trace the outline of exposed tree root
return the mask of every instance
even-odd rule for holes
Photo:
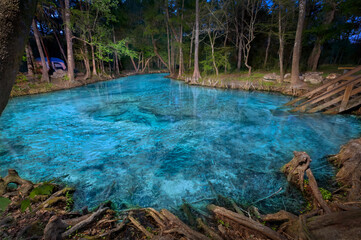
[[[224,217],[237,223],[252,230],[256,231],[269,238],[275,240],[282,240],[287,239],[284,237],[280,234],[272,230],[272,229],[257,222],[252,219],[248,218],[244,216],[228,210],[224,208],[213,205],[208,205],[208,209],[218,216]]]
[[[10,169],[8,170],[8,174],[6,177],[2,178],[0,176],[0,196],[6,194],[8,191],[8,184],[10,183],[14,183],[18,185],[20,186],[17,189],[20,195],[25,196],[26,196],[29,194],[33,187],[33,183],[27,180],[22,179],[18,174],[16,170],[12,169]]]
[[[303,191],[304,187],[304,175],[306,170],[308,169],[311,162],[312,161],[308,154],[304,152],[298,152],[294,151],[293,154],[294,154],[294,158],[281,169],[287,176],[287,180],[290,182],[295,184],[299,186],[300,190]]]
[[[67,211],[68,192],[75,191],[70,188],[55,187],[58,191],[49,196],[43,195],[35,197],[30,203],[33,210],[22,213],[19,204],[23,199],[28,198],[32,188],[37,186],[19,177],[15,170],[10,170],[8,176],[0,180],[0,191],[13,202],[0,217],[0,239],[28,239],[36,237],[46,240],[75,239],[179,239],[200,240],[212,238],[217,240],[226,239],[303,239],[307,240],[357,239],[361,236],[361,204],[359,186],[359,181],[354,181],[359,175],[357,168],[361,162],[361,140],[351,142],[343,147],[340,153],[333,157],[333,161],[341,166],[341,174],[336,176],[346,185],[335,192],[331,199],[324,200],[315,178],[310,168],[311,158],[304,152],[294,152],[295,157],[283,169],[289,181],[297,185],[304,193],[307,199],[314,203],[314,210],[297,216],[283,210],[274,214],[260,215],[256,206],[249,206],[246,211],[234,201],[217,193],[209,181],[209,184],[214,194],[214,202],[221,206],[209,205],[207,212],[196,208],[186,201],[181,208],[192,227],[197,227],[197,231],[190,227],[169,211],[165,209],[158,211],[152,208],[136,208],[119,211],[117,215],[104,204],[100,205],[94,212],[88,212],[86,208],[82,212],[71,212]],[[7,185],[10,181],[19,185],[16,191],[7,190]],[[269,198],[280,192],[282,189],[253,203],[254,204]],[[304,182],[305,173],[309,183]],[[248,218],[242,214],[248,212]]]

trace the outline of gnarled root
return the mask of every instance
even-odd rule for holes
[[[23,196],[27,196],[33,188],[33,183],[27,180],[22,179],[18,174],[16,170],[12,169],[10,169],[8,170],[8,174],[6,177],[2,178],[0,176],[0,196],[5,194],[6,192],[7,194],[7,188],[9,183],[14,183],[20,186],[17,189],[19,193]]]
[[[294,154],[294,158],[288,163],[283,166],[281,170],[283,172],[287,175],[287,180],[299,186],[300,190],[303,191],[304,187],[304,175],[306,170],[308,169],[311,162],[312,161],[309,155],[305,152],[300,152],[294,151],[293,154]]]

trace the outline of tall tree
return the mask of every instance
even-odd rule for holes
[[[32,24],[33,31],[36,42],[41,61],[42,70],[42,74],[41,81],[50,82],[49,78],[48,69],[45,59],[45,57],[41,42],[40,37],[41,37],[35,19],[33,19]]]
[[[183,75],[184,71],[183,47],[182,48],[183,40],[183,29],[184,11],[184,0],[182,0],[181,15],[180,31],[179,40],[179,68],[178,77],[181,77]]]
[[[322,31],[318,31],[318,35],[316,40],[312,51],[308,59],[308,68],[313,70],[311,71],[316,71],[321,53],[322,49],[322,46],[328,34],[326,33],[329,31],[330,25],[334,19],[336,10],[337,9],[338,1],[332,0],[328,0],[323,4],[325,4],[324,9],[324,17],[323,22],[321,26]]]
[[[67,47],[67,57],[68,69],[67,74],[70,81],[73,82],[74,80],[74,72],[75,64],[73,50],[72,35],[71,28],[70,13],[70,9],[69,0],[65,0],[64,5],[64,18],[65,28],[65,32]]]
[[[196,0],[196,12],[195,31],[195,38],[194,43],[195,47],[194,54],[194,64],[193,81],[197,81],[201,76],[200,77],[199,64],[199,25],[200,13],[199,4],[199,0]]]
[[[29,78],[34,79],[35,75],[35,70],[34,65],[35,67],[35,62],[32,51],[30,44],[28,43],[25,48],[26,56],[27,65],[28,75]]]
[[[299,0],[299,11],[297,27],[294,45],[293,50],[292,66],[291,77],[291,87],[294,88],[300,87],[302,84],[299,77],[300,71],[299,69],[302,45],[302,35],[305,18],[306,10],[306,0]]]

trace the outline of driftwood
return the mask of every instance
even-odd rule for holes
[[[74,233],[80,229],[88,225],[94,221],[100,216],[108,209],[107,207],[103,208],[99,207],[99,208],[96,212],[92,213],[89,217],[82,221],[78,223],[62,234],[62,237],[65,238]]]
[[[12,169],[10,169],[8,170],[8,174],[6,177],[2,178],[0,176],[0,196],[5,194],[7,192],[7,188],[9,183],[14,183],[18,185],[17,191],[23,196],[27,196],[29,194],[33,187],[33,183],[27,180],[22,179],[18,174],[16,170]]]
[[[299,186],[300,190],[303,191],[304,189],[304,175],[306,170],[308,169],[311,162],[312,161],[309,155],[305,152],[298,152],[294,151],[293,154],[294,154],[294,158],[288,163],[283,166],[281,170],[283,172],[287,175],[287,180]]]
[[[272,230],[272,229],[257,222],[252,219],[246,217],[234,212],[228,210],[224,208],[213,205],[208,205],[208,209],[218,216],[224,217],[241,225],[257,232],[271,239],[276,240],[284,240],[287,239],[280,234]]]

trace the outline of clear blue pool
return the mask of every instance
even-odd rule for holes
[[[163,74],[128,77],[58,92],[12,99],[0,119],[0,175],[4,176],[8,168],[16,168],[22,177],[37,181],[55,179],[78,189],[75,196],[77,208],[83,205],[94,206],[108,197],[120,208],[132,205],[175,208],[182,203],[182,198],[190,202],[204,203],[204,199],[214,198],[215,193],[231,197],[240,203],[251,203],[272,193],[283,187],[283,192],[257,205],[263,211],[275,211],[286,207],[295,210],[302,206],[302,198],[298,192],[287,188],[286,178],[279,172],[281,166],[292,159],[294,150],[308,152],[313,160],[312,164],[316,177],[326,185],[332,177],[332,168],[323,157],[338,152],[340,146],[352,138],[359,137],[361,132],[360,119],[351,116],[295,115],[277,108],[291,99],[286,96],[256,92],[231,91],[191,86],[165,78]]]

